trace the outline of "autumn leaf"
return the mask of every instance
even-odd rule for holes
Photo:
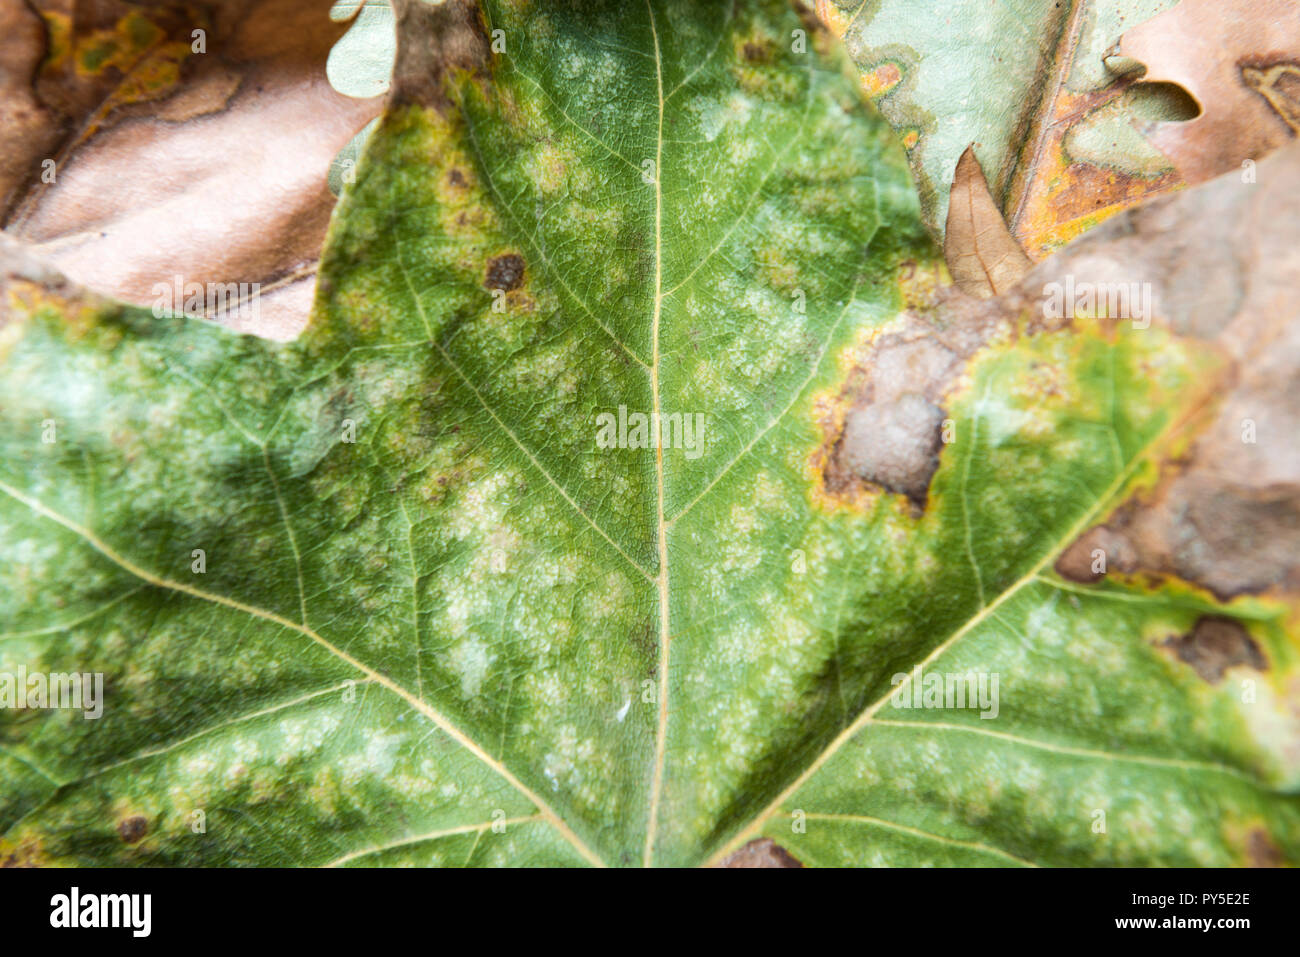
[[[0,27],[6,31],[4,84],[0,85],[0,146],[6,158],[4,179],[0,179],[0,225],[27,242],[72,278],[102,293],[143,306],[157,302],[156,284],[182,274],[189,282],[245,283],[257,308],[242,300],[229,310],[197,310],[243,331],[291,339],[304,325],[313,294],[317,258],[335,200],[326,183],[332,160],[381,105],[378,100],[354,99],[335,92],[326,78],[326,56],[348,25],[330,21],[326,0],[216,0],[190,5],[101,0],[87,2],[0,0]]]
[[[934,235],[942,237],[951,179],[960,154],[973,142],[1012,233],[1032,258],[1039,259],[1121,210],[1155,196],[1241,167],[1242,159],[1257,161],[1288,138],[1287,118],[1300,116],[1293,74],[1300,47],[1300,19],[1290,0],[1077,0],[1067,3],[900,0],[818,0],[816,9],[833,31],[843,37],[861,76],[861,84],[903,138],[921,191],[923,214]]]
[[[984,298],[1009,290],[1028,272],[1032,264],[1009,231],[991,195],[972,148],[968,148],[959,160],[950,193],[951,198],[945,231],[944,247],[945,259],[955,283],[963,292]]]
[[[1297,335],[1280,306],[1294,290],[1297,150],[1261,161],[1256,184],[1231,176],[1120,214],[992,299],[975,299],[948,285],[899,144],[818,22],[772,0],[557,6],[402,2],[389,103],[329,228],[311,325],[292,343],[268,342],[189,317],[164,318],[78,290],[22,246],[4,242],[0,363],[0,674],[103,674],[102,712],[0,708],[0,859],[12,864],[1219,865],[1300,861],[1300,726],[1295,601],[1300,462],[1294,455]],[[1251,532],[1238,543],[1215,523],[1217,510]]]
[[[1249,169],[1262,157],[1293,139],[1300,128],[1300,6],[1288,0],[1184,0],[1176,7],[1124,35],[1119,52],[1144,64],[1144,82],[1175,82],[1190,92],[1202,106],[1202,114],[1190,122],[1160,125],[1147,136],[1174,163],[1184,181],[1195,184],[1232,170]]]

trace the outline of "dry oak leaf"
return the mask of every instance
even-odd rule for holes
[[[261,335],[289,339],[304,326],[314,289],[316,262],[335,201],[326,179],[334,156],[380,108],[380,101],[346,97],[333,90],[325,75],[326,57],[348,25],[329,20],[330,0],[210,0],[193,4],[128,2],[124,0],[0,0],[0,26],[6,30],[0,86],[0,141],[5,157],[0,223],[75,280],[106,295],[145,306],[159,301],[158,283],[173,290],[165,301],[181,309],[187,283],[204,289],[189,309]]]
[[[945,216],[948,180],[962,150],[973,140],[1010,228],[1030,257],[1037,260],[1118,212],[1146,199],[1239,167],[1245,158],[1257,160],[1286,138],[1300,116],[1300,8],[1290,0],[1184,0],[1076,0],[1066,3],[1014,0],[992,4],[979,0],[817,0],[817,12],[847,44],[867,92],[903,137],[921,190],[924,216],[936,235]],[[1145,78],[1132,60],[1113,56],[1122,36],[1125,56],[1150,62]]]
[[[1169,157],[1186,183],[1198,183],[1232,170],[1248,168],[1270,152],[1293,139],[1300,130],[1300,4],[1292,0],[1182,0],[1176,7],[1124,34],[1119,51],[1147,66],[1143,82],[1171,82],[1183,87],[1200,103],[1202,115],[1185,123],[1159,123],[1147,134],[1150,141]]]

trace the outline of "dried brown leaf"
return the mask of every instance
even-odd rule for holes
[[[1119,52],[1146,65],[1145,82],[1171,82],[1184,87],[1199,103],[1203,114],[1188,122],[1158,124],[1148,139],[1167,156],[1187,183],[1200,182],[1258,160],[1295,137],[1300,127],[1300,5],[1293,0],[1185,0],[1177,6],[1123,35]]]
[[[1010,289],[1033,265],[1011,234],[991,193],[971,145],[962,155],[957,165],[951,190],[944,246],[945,259],[957,286],[966,293],[983,298],[993,296]]]
[[[107,295],[146,306],[154,301],[158,282],[255,283],[261,287],[256,309],[228,319],[232,326],[277,338],[290,338],[305,324],[315,284],[315,266],[335,199],[326,183],[333,157],[380,108],[380,101],[348,98],[333,90],[325,75],[326,57],[348,25],[329,20],[330,0],[229,0],[188,7],[131,4],[116,0],[34,2],[38,17],[20,0],[0,0],[0,26],[7,30],[0,98],[0,139],[8,164],[4,227],[76,281]],[[54,159],[55,182],[43,182],[42,163]],[[194,30],[203,30],[206,50],[194,51]]]

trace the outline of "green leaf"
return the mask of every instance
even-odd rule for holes
[[[488,3],[482,21],[463,3],[401,5],[394,97],[331,226],[311,328],[285,346],[79,296],[56,284],[14,279],[0,345],[0,673],[103,672],[103,717],[72,710],[0,710],[0,859],[19,864],[698,864],[767,834],[806,863],[1236,863],[1257,850],[1300,859],[1296,762],[1274,720],[1297,659],[1284,605],[1260,597],[1224,604],[1192,586],[1121,580],[1075,586],[1050,571],[1060,552],[1153,474],[1152,456],[1202,402],[1216,350],[1171,332],[1084,323],[1014,336],[1021,315],[977,330],[950,312],[902,153],[823,35],[780,2],[650,2],[565,6]],[[1270,667],[1256,711],[1239,702],[1234,681],[1209,682],[1162,644],[1212,613],[1241,621]],[[1002,676],[997,719],[972,711],[887,709],[896,674],[925,669]],[[703,415],[703,430],[663,448],[602,447],[600,432],[618,412]],[[951,369],[929,382],[921,353],[888,353],[916,323],[953,334]],[[878,483],[844,473],[845,436],[864,415],[892,415],[853,452]],[[872,443],[889,426],[915,445],[917,408],[934,451],[914,461]],[[904,398],[887,407],[889,369],[909,369]]]

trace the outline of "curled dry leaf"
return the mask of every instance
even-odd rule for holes
[[[1184,181],[1194,183],[1249,165],[1295,137],[1300,128],[1300,5],[1293,0],[1182,0],[1176,7],[1124,34],[1119,51],[1147,66],[1144,82],[1173,82],[1187,89],[1202,106],[1202,115],[1186,123],[1158,124],[1148,135],[1151,141],[1172,160]]]
[[[958,288],[972,295],[986,298],[1009,290],[1033,265],[1008,229],[1001,213],[992,197],[972,147],[968,147],[959,160],[952,185],[944,241],[944,254],[950,272]]]
[[[333,91],[325,75],[326,55],[348,25],[329,20],[329,0],[213,0],[186,7],[107,0],[89,2],[0,0],[0,24],[5,30],[3,83],[0,87],[0,143],[5,150],[4,224],[7,231],[28,242],[71,277],[104,294],[145,306],[157,301],[162,284],[174,290],[169,302],[182,309],[185,283],[230,289],[217,299],[202,293],[189,310],[223,316],[233,327],[288,339],[304,326],[314,287],[316,262],[335,201],[326,184],[332,158],[379,108],[379,101],[348,98]]]

